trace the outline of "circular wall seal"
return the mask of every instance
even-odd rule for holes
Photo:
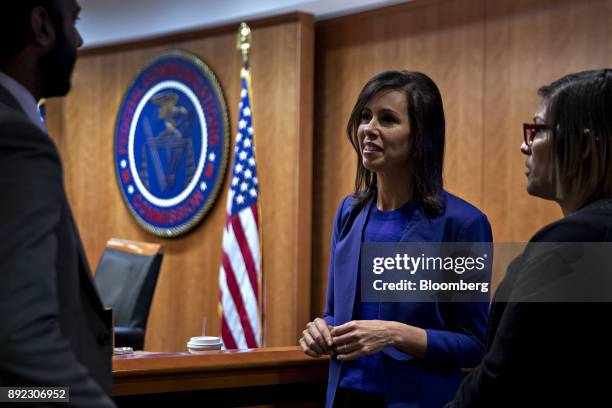
[[[139,224],[146,230],[160,237],[176,237],[192,229],[209,211],[218,195],[226,168],[229,145],[229,129],[226,103],[220,86],[212,70],[196,56],[187,52],[177,50],[168,52],[153,60],[137,75],[123,99],[117,118],[114,145],[115,168],[119,187],[125,202]]]

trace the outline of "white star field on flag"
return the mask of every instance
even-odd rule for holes
[[[231,186],[233,199],[231,214],[235,214],[242,209],[251,205],[257,200],[257,184],[254,178],[256,174],[255,161],[253,147],[253,132],[251,120],[251,112],[248,94],[245,88],[241,93],[242,98],[239,116],[239,130],[236,135],[236,145],[234,161],[234,168]],[[243,194],[248,191],[249,194]]]

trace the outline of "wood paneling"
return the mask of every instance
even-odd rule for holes
[[[165,255],[150,314],[145,343],[145,349],[164,351],[185,350],[188,338],[201,333],[202,316],[208,319],[207,334],[219,335],[218,304],[218,273],[221,260],[221,241],[229,176],[225,180],[217,202],[200,226],[186,236],[170,240],[156,238],[139,227],[125,206],[116,183],[113,162],[113,139],[116,116],[124,93],[135,76],[147,62],[167,49],[178,48],[193,52],[209,64],[223,86],[230,115],[230,136],[235,135],[240,89],[241,56],[235,49],[237,25],[211,31],[205,37],[189,36],[178,42],[145,43],[138,47],[103,48],[82,53],[74,73],[72,92],[62,102],[62,125],[53,124],[54,130],[61,129],[59,144],[63,158],[67,191],[90,263],[95,268],[107,240],[112,237],[163,243]],[[312,17],[298,13],[254,23],[251,62],[253,78],[253,106],[263,229],[263,268],[265,276],[265,339],[268,346],[295,344],[299,332],[308,318],[310,310],[311,180],[311,122],[313,83],[312,55],[314,24]]]
[[[537,1],[515,0],[495,0],[487,3],[485,63],[485,84],[486,94],[484,106],[485,145],[484,209],[492,222],[495,240],[505,242],[515,242],[527,240],[542,226],[562,216],[557,204],[532,197],[525,193],[524,157],[519,150],[522,139],[521,123],[530,121],[539,103],[538,88],[568,73],[610,66],[612,61],[612,24],[612,1],[606,0],[574,1],[570,0],[541,0]]]
[[[556,204],[529,196],[525,191],[524,158],[519,150],[522,139],[522,123],[530,120],[539,102],[536,89],[567,73],[612,65],[612,0],[417,0],[409,3],[317,23],[316,50],[313,239],[313,264],[312,317],[322,315],[325,297],[331,229],[335,210],[341,199],[352,190],[356,157],[344,134],[344,129],[359,90],[372,75],[382,70],[405,69],[425,72],[438,84],[444,100],[447,122],[445,188],[480,207],[491,220],[495,242],[525,242],[542,226],[562,216]],[[499,266],[509,259],[501,259],[496,264],[494,284],[498,283],[504,272]]]
[[[200,355],[190,355],[186,353],[151,353],[116,356],[113,360],[113,395],[118,407],[126,407],[155,405],[168,406],[194,406],[206,401],[205,405],[213,407],[322,407],[324,404],[328,370],[328,358],[310,358],[303,353],[300,347],[277,347],[236,352],[210,351]]]
[[[45,115],[46,117],[45,121],[49,135],[56,144],[57,148],[61,150],[61,140],[63,121],[63,99],[59,98],[48,99],[45,107],[46,111]]]
[[[113,361],[113,374],[114,378],[113,395],[153,394],[157,393],[208,389],[237,388],[253,386],[274,385],[307,382],[326,382],[328,357],[316,358],[307,357],[298,346],[258,349],[238,352],[210,351],[197,355],[186,353],[148,353],[114,356]]]

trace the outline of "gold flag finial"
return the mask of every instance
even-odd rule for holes
[[[243,64],[245,68],[248,68],[248,54],[251,47],[252,41],[251,31],[248,25],[244,22],[242,22],[239,27],[237,39],[237,49],[242,52],[243,60]]]

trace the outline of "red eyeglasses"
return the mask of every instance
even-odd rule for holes
[[[524,123],[523,126],[524,140],[526,145],[529,146],[533,143],[533,139],[537,136],[537,134],[541,132],[550,130],[550,126],[543,124],[528,123]]]

